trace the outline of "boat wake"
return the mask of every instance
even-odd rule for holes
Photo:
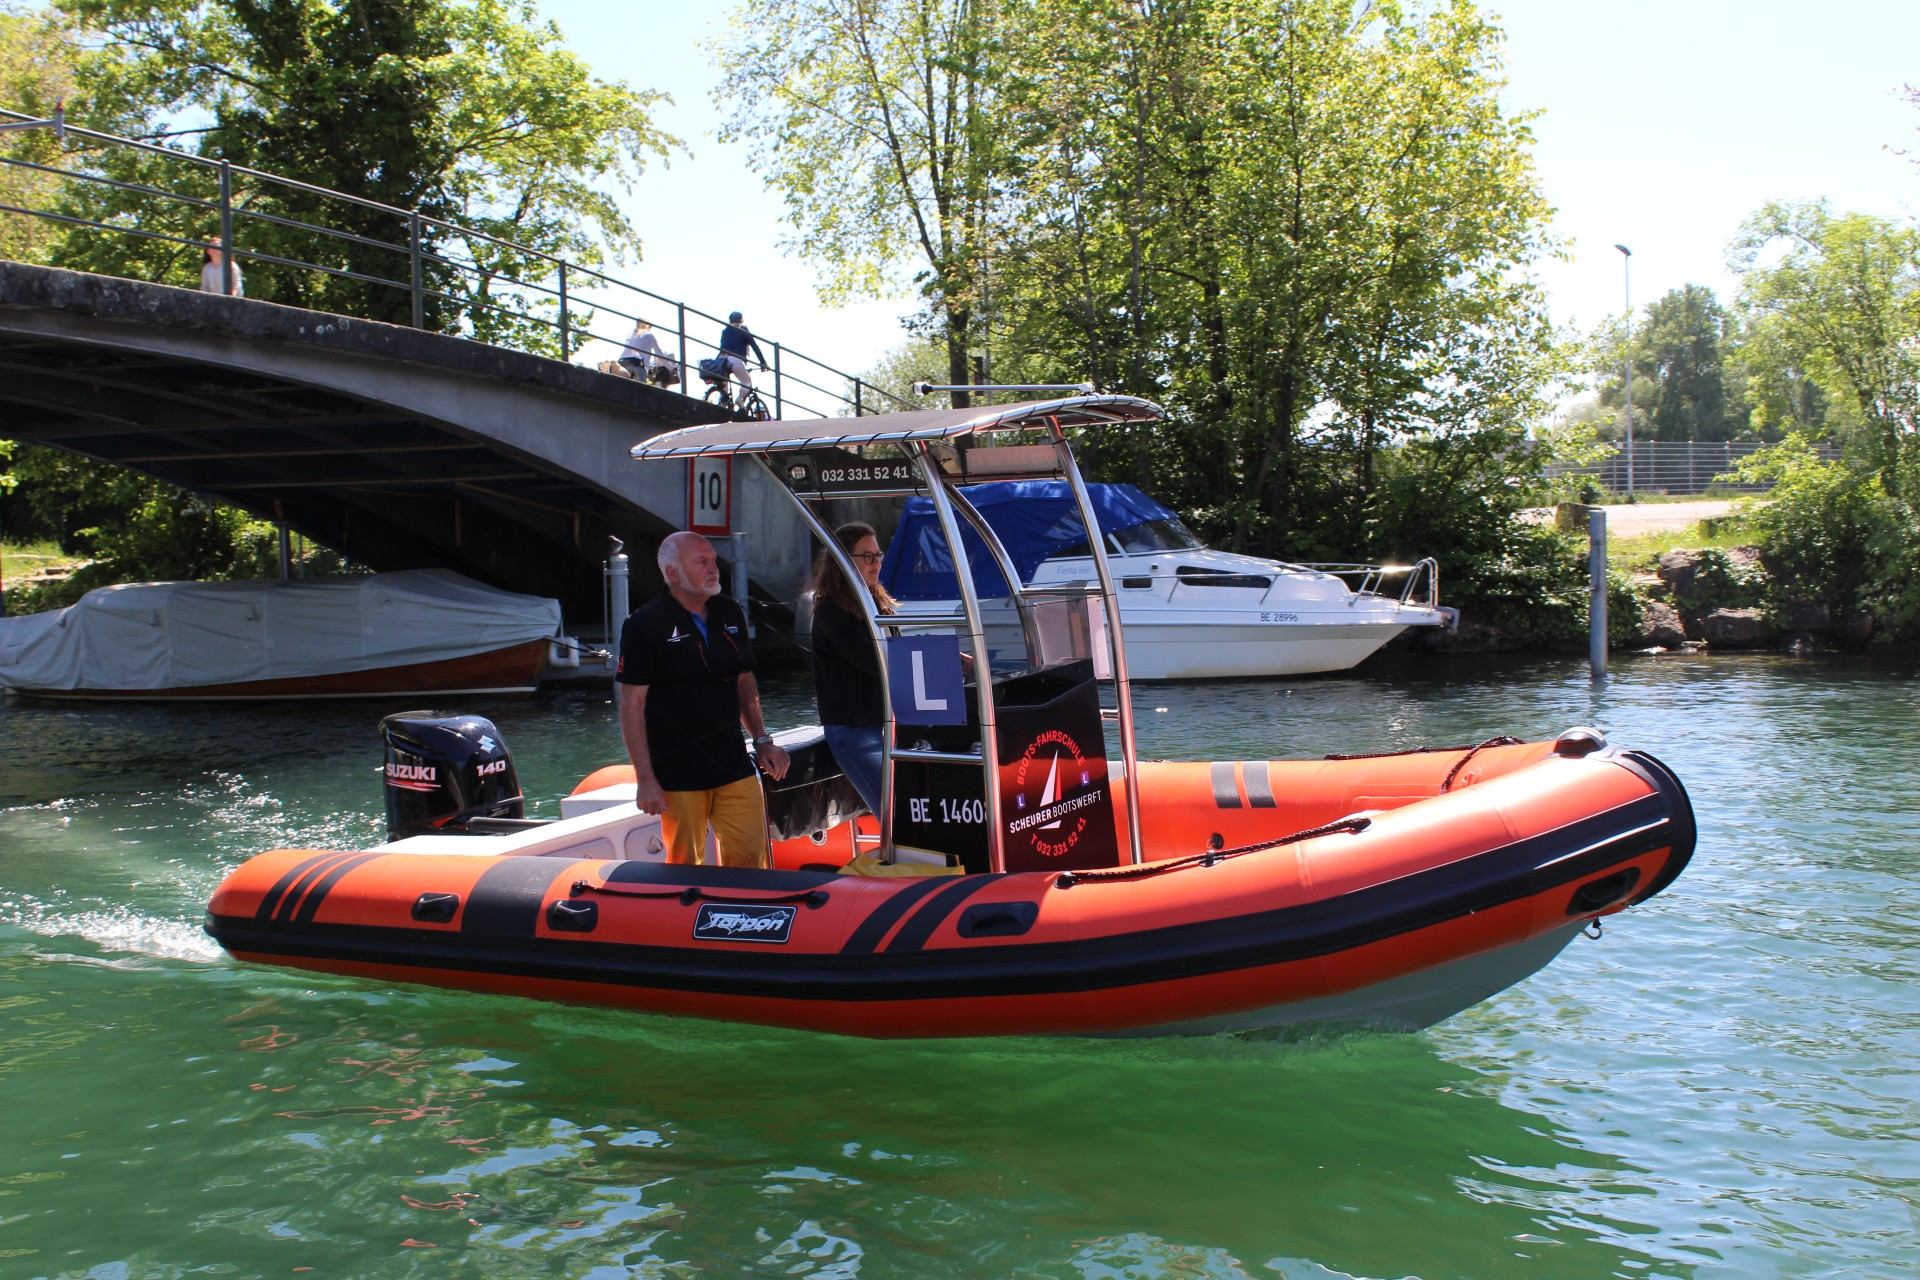
[[[77,911],[28,900],[0,904],[0,929],[13,929],[47,939],[82,939],[103,954],[72,954],[66,958],[110,968],[141,968],[150,960],[216,963],[224,954],[196,923],[157,917],[126,906]]]

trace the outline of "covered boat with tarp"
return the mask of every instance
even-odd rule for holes
[[[1524,979],[1601,920],[1656,896],[1684,870],[1696,841],[1692,811],[1682,784],[1660,761],[1583,728],[1531,743],[1505,737],[1373,756],[1171,762],[1138,760],[1129,693],[1128,648],[1106,551],[1093,542],[1094,581],[1070,587],[1025,584],[966,489],[983,481],[1054,479],[1069,485],[1085,529],[1096,520],[1067,441],[1071,427],[1153,423],[1162,411],[1132,397],[1078,395],[1010,405],[851,419],[718,424],[658,436],[633,451],[650,466],[733,455],[760,460],[852,581],[857,571],[822,517],[842,501],[890,495],[928,497],[957,570],[958,608],[944,616],[867,613],[887,709],[881,804],[868,813],[813,727],[777,734],[793,764],[768,793],[774,865],[766,869],[664,863],[657,819],[635,809],[632,770],[613,765],[582,781],[551,822],[526,818],[513,763],[494,726],[476,716],[417,714],[386,721],[389,841],[368,849],[284,849],[258,854],[228,876],[209,905],[207,928],[232,954],[250,961],[638,1010],[883,1037],[1195,1033],[1301,1024],[1424,1027]],[[963,526],[996,562],[1021,642],[993,659]]]
[[[447,570],[414,570],[321,580],[133,583],[94,589],[72,607],[0,620],[0,687],[38,698],[235,700],[527,692],[536,687],[562,623],[560,605],[552,599],[499,591]]]

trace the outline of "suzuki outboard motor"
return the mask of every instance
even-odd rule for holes
[[[388,841],[414,835],[459,831],[474,818],[523,819],[524,803],[510,754],[492,722],[481,716],[422,711],[388,715],[379,724],[385,746],[384,784]]]

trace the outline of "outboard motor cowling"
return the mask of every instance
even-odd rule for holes
[[[388,841],[409,836],[459,830],[475,817],[523,819],[524,802],[511,756],[492,721],[480,716],[419,710],[387,716],[379,723],[385,747],[384,783]]]

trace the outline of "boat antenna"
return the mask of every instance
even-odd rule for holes
[[[911,388],[914,394],[922,396],[935,393],[967,392],[972,393],[997,393],[1070,392],[1088,395],[1096,394],[1092,382],[1072,384],[937,385],[922,381],[913,383]]]

